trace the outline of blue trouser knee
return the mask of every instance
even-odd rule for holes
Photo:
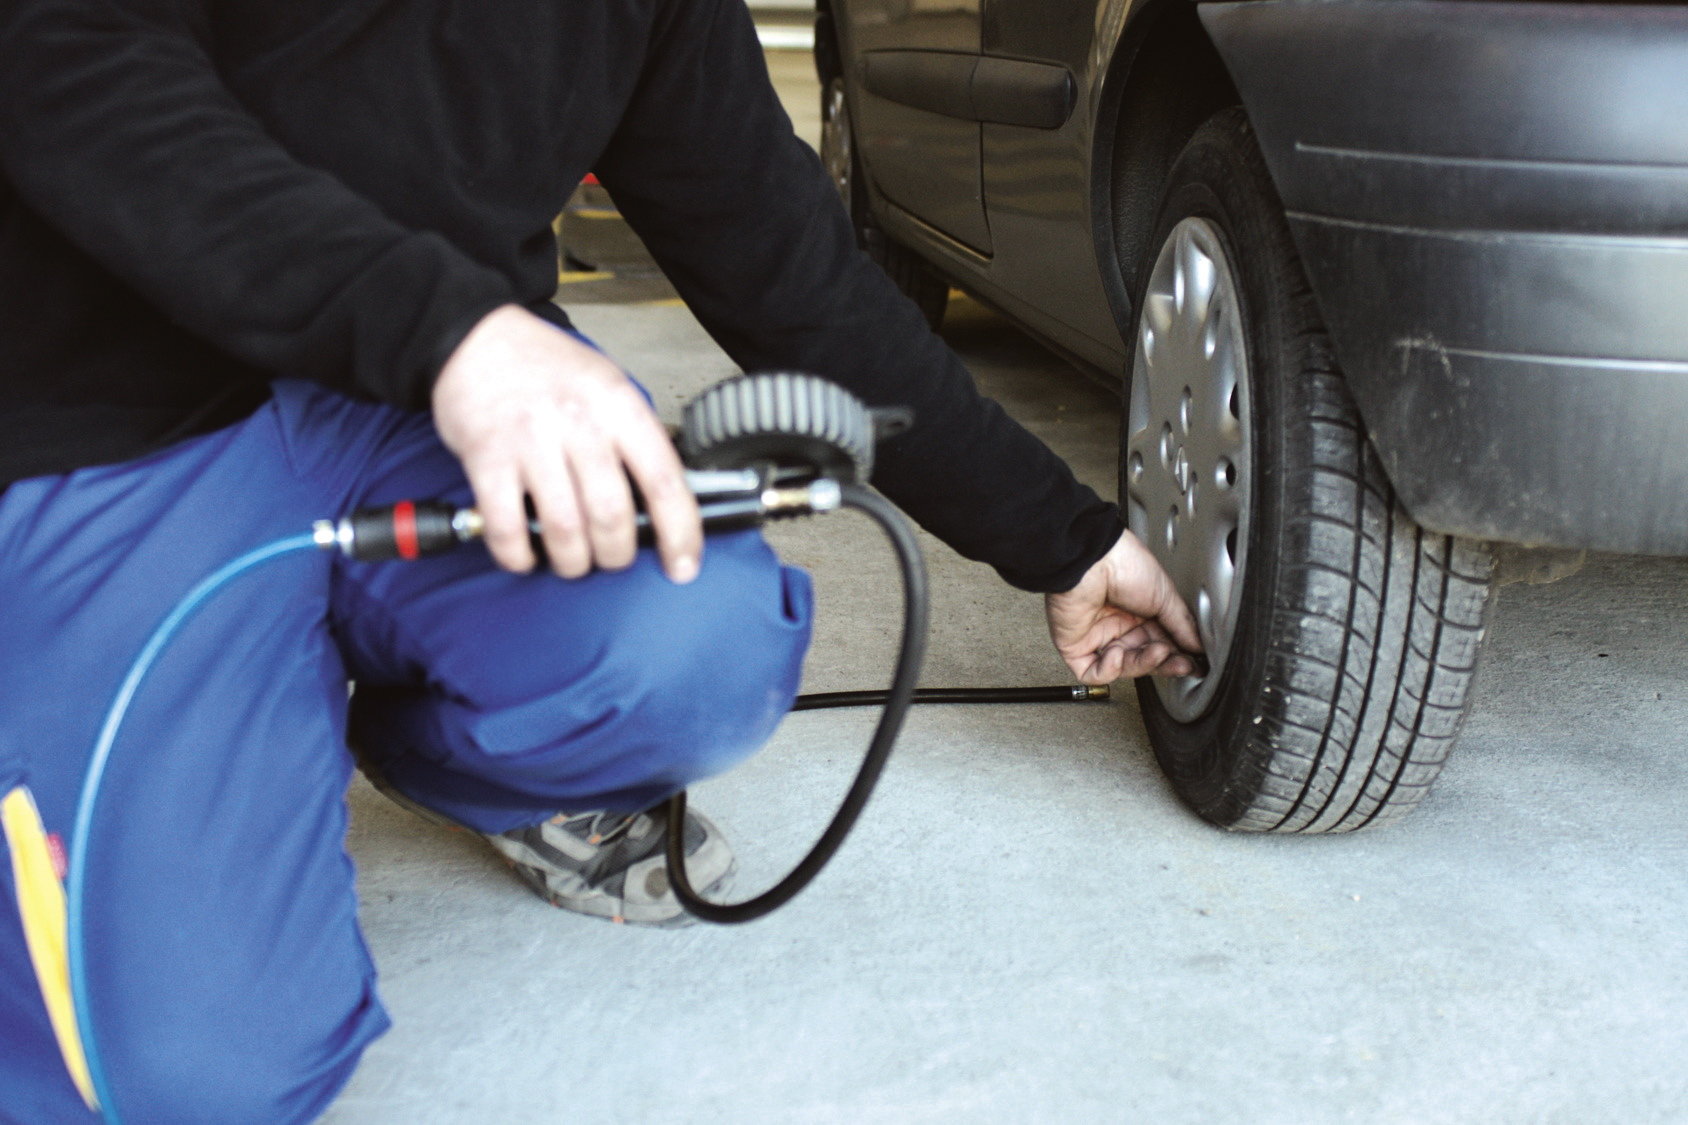
[[[414,563],[355,564],[319,552],[287,556],[239,578],[186,625],[143,684],[110,760],[89,845],[86,912],[90,1007],[115,1098],[129,1121],[307,1120],[321,1111],[386,1022],[357,925],[351,865],[344,852],[348,676],[359,682],[350,717],[359,746],[407,794],[483,831],[504,830],[564,810],[642,807],[751,753],[791,705],[807,640],[810,598],[805,576],[780,566],[757,535],[710,538],[697,583],[671,586],[646,552],[630,570],[570,582],[499,572],[480,547]],[[114,690],[152,629],[195,582],[247,550],[355,506],[433,495],[468,498],[462,475],[425,418],[282,382],[273,401],[246,422],[135,463],[15,483],[0,498],[0,785],[27,784],[49,832],[67,840],[89,751]],[[10,863],[0,869],[0,1120],[71,1122],[88,1118],[61,1062],[22,937]]]

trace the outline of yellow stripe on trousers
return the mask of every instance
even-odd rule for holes
[[[28,790],[20,785],[0,799],[0,822],[11,857],[13,875],[26,942],[55,1036],[69,1074],[90,1109],[98,1110],[73,1007],[68,961],[66,904],[63,886],[55,869],[48,840],[36,806]]]

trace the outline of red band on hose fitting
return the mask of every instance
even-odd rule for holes
[[[418,558],[420,553],[418,543],[415,505],[412,501],[406,500],[394,504],[392,517],[395,547],[400,558],[410,560]]]

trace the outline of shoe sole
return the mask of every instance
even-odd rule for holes
[[[519,879],[551,906],[574,913],[602,919],[618,925],[631,925],[653,929],[678,929],[694,925],[698,920],[686,911],[670,891],[667,901],[648,904],[628,904],[609,895],[600,895],[589,898],[559,895],[551,892],[543,872],[499,853],[500,857]],[[725,871],[699,893],[705,895],[729,890],[737,871],[737,861],[733,858]]]

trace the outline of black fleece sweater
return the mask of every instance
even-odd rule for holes
[[[0,483],[136,457],[244,417],[265,400],[272,376],[302,377],[375,400],[423,410],[442,362],[481,315],[509,301],[557,319],[552,220],[584,173],[595,171],[700,321],[741,367],[809,370],[840,381],[870,403],[913,406],[918,424],[882,450],[873,482],[929,530],[1027,590],[1067,589],[1110,544],[1120,529],[1117,511],[1077,482],[1059,459],[976,391],[961,364],[862,253],[817,157],[795,136],[773,92],[743,0],[0,0]]]

